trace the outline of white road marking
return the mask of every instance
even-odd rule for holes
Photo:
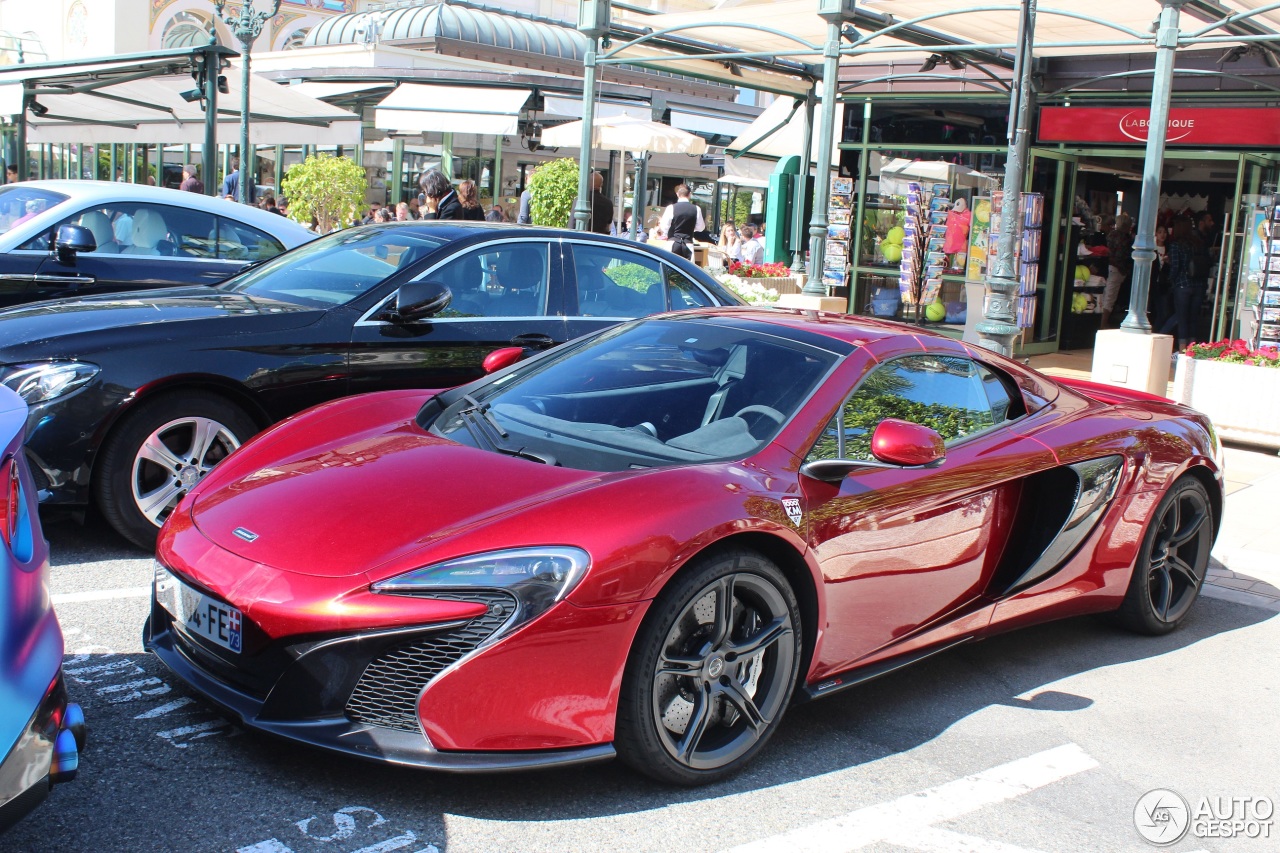
[[[54,605],[132,598],[146,598],[151,596],[152,592],[151,586],[140,587],[96,590],[51,595],[51,600]]]
[[[185,706],[193,703],[195,700],[189,697],[183,697],[173,701],[144,712],[135,715],[134,719],[139,720],[156,718],[165,715]]]
[[[856,850],[882,841],[906,846],[913,828],[923,829],[922,839],[938,838],[931,825],[954,819],[984,807],[1012,799],[1070,776],[1100,766],[1074,742],[950,782],[904,796],[892,801],[862,808],[848,814],[736,847],[729,853],[833,853]],[[938,850],[956,853],[967,848],[953,843],[950,847],[919,846],[915,849]],[[961,842],[965,837],[956,833],[950,841]],[[1010,851],[1017,848],[993,847],[985,849]]]
[[[885,839],[891,844],[909,849],[921,851],[925,853],[1039,853],[1036,850],[933,827],[916,826],[905,830],[901,834]]]
[[[180,740],[196,741],[200,739],[225,733],[229,736],[235,732],[230,722],[220,718],[157,733],[157,735],[165,739],[177,748],[184,749],[191,745],[190,743],[179,743]]]

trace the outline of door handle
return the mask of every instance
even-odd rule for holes
[[[511,341],[511,345],[537,350],[541,350],[550,348],[556,345],[556,341],[549,335],[537,333],[528,333],[515,336]]]
[[[33,279],[37,284],[74,286],[93,284],[96,280],[94,276],[72,275],[60,275],[36,274]]]

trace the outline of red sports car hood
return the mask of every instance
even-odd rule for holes
[[[425,432],[410,418],[389,422],[384,398],[378,426],[369,426],[371,407],[352,399],[325,418],[302,418],[298,423],[286,424],[235,454],[211,478],[213,488],[199,490],[191,509],[197,529],[220,547],[253,561],[292,572],[327,577],[356,576],[427,544],[595,484],[602,475],[546,465],[463,446]]]

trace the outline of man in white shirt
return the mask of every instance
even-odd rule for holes
[[[687,259],[692,259],[692,252],[689,246],[693,241],[693,233],[705,231],[705,222],[701,209],[691,202],[691,189],[683,182],[675,188],[676,202],[664,209],[658,228],[659,236],[672,241],[672,253]]]
[[[746,223],[741,230],[742,241],[740,252],[741,260],[746,263],[755,264],[763,264],[764,245],[757,237],[755,226]]]

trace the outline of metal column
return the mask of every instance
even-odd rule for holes
[[[794,254],[790,270],[795,275],[803,274],[805,270],[805,254],[806,242],[804,238],[806,226],[803,215],[804,202],[808,192],[807,182],[811,169],[813,124],[815,100],[812,88],[806,96],[804,110],[804,140],[802,148],[800,168],[794,195],[792,225],[792,243]]]
[[[1122,330],[1149,334],[1152,330],[1146,312],[1155,252],[1154,233],[1159,204],[1160,189],[1179,25],[1180,9],[1188,0],[1163,0],[1156,38],[1156,53],[1147,142],[1145,151],[1142,188],[1136,235],[1132,253],[1133,262],[1132,285],[1128,313],[1121,325]]]
[[[1030,107],[1032,98],[1031,83],[1036,5],[1036,0],[1024,0],[1019,29],[1009,127],[1009,144],[1004,178],[1000,233],[996,258],[987,280],[984,298],[984,318],[975,325],[979,346],[1007,356],[1012,355],[1012,342],[1018,331],[1016,312],[1019,283],[1016,273],[1016,259],[1022,231],[1020,196],[1024,184],[1029,138]]]
[[[824,255],[828,222],[827,211],[830,194],[830,170],[832,161],[835,114],[838,98],[838,80],[842,15],[837,12],[823,15],[827,22],[827,39],[824,46],[823,85],[812,216],[809,229],[809,274],[802,291],[805,296],[826,296],[826,290],[823,280]],[[808,163],[803,163],[802,174],[807,174]]]

